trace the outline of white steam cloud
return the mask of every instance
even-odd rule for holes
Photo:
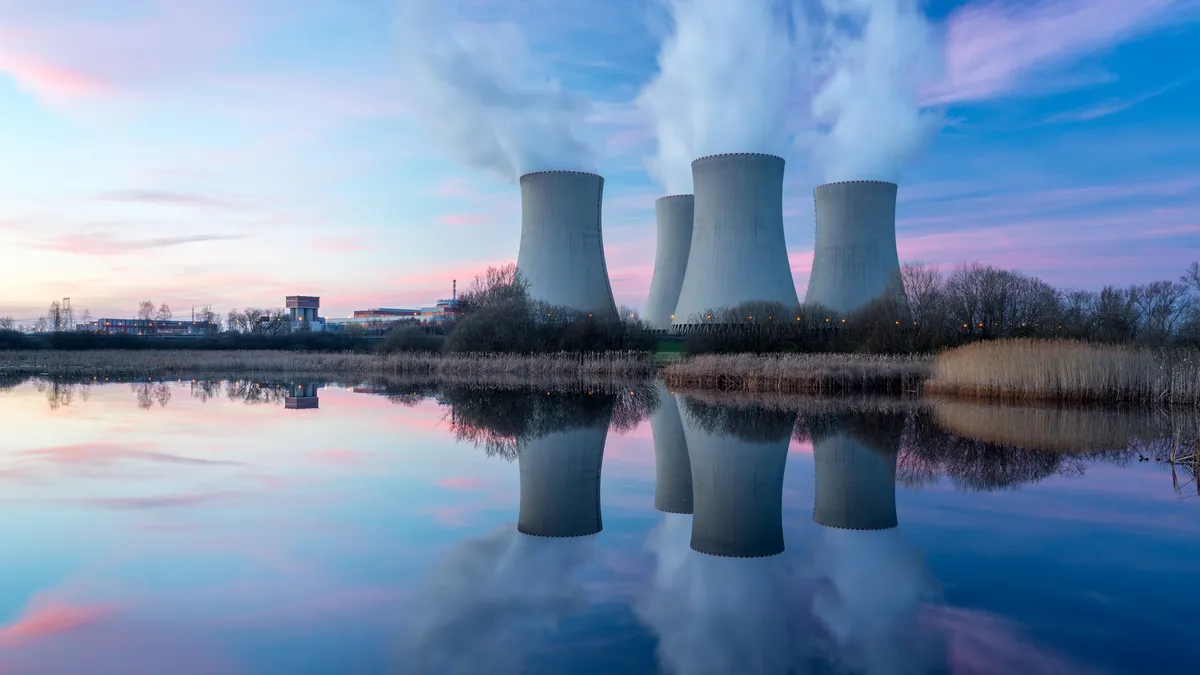
[[[512,24],[456,24],[448,17],[444,0],[401,0],[398,26],[402,63],[414,111],[431,133],[460,161],[474,168],[488,170],[511,182],[526,172],[553,169],[594,171],[593,154],[577,133],[589,110],[588,100],[563,90],[559,82],[551,78],[534,58],[520,29]]]
[[[665,514],[663,525],[652,534],[648,542],[658,560],[652,588],[639,600],[636,610],[647,626],[659,636],[658,657],[664,672],[692,675],[714,675],[739,672],[762,673],[790,673],[803,658],[803,649],[811,643],[794,615],[796,580],[787,555],[748,559],[723,558],[695,552],[690,547],[691,515]]]
[[[788,101],[794,89],[798,65],[807,61],[809,52],[806,22],[798,20],[790,4],[771,0],[662,0],[674,21],[674,32],[664,40],[658,57],[660,71],[638,96],[637,105],[653,122],[658,140],[657,154],[646,161],[649,172],[670,193],[692,192],[691,161],[698,157],[726,152],[759,152],[779,154],[786,145]]]
[[[917,614],[923,602],[934,600],[938,597],[937,585],[921,554],[906,542],[899,529],[864,531],[823,528],[818,549],[814,553],[817,569],[829,578],[829,587],[813,599],[813,612],[834,642],[831,658],[847,670],[875,675],[904,675],[938,671],[934,664],[939,655],[936,643],[917,629]]]
[[[896,181],[905,165],[916,159],[941,125],[941,114],[921,108],[917,93],[922,82],[935,75],[940,56],[934,33],[915,0],[823,0],[826,27],[820,66],[827,78],[812,100],[812,115],[823,128],[815,134],[811,151],[826,181],[873,179]]]
[[[662,0],[674,21],[674,31],[664,39],[659,55],[659,73],[644,87],[637,100],[638,108],[653,122],[658,141],[657,153],[646,161],[650,175],[672,193],[691,192],[690,162],[697,157],[726,152],[762,152],[781,155],[794,143],[827,180],[868,179],[896,180],[904,166],[917,158],[941,123],[940,113],[922,108],[917,95],[921,84],[936,78],[941,53],[936,34],[914,0]]]
[[[463,673],[522,673],[522,646],[530,646],[536,636],[550,633],[560,620],[587,607],[583,584],[576,575],[592,556],[595,537],[549,538],[524,535],[509,523],[486,536],[458,543],[435,567],[421,587],[411,613],[413,620],[404,654],[411,672]]]

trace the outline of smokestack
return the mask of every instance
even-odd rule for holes
[[[574,171],[543,171],[522,175],[520,179],[522,202],[522,230],[517,267],[527,282],[533,299],[597,314],[615,314],[615,305],[607,273],[601,231],[601,204],[604,179],[596,174]]]
[[[676,514],[691,514],[693,509],[692,477],[689,456],[677,400],[660,381],[656,383],[661,404],[650,418],[656,462],[656,476],[654,506],[659,511]]]
[[[597,534],[602,530],[600,499],[600,484],[602,457],[610,415],[605,415],[593,425],[555,433],[530,441],[519,451],[520,497],[518,532],[530,535],[548,537],[576,537]]]
[[[748,558],[772,556],[784,552],[782,521],[782,490],[791,426],[769,438],[763,436],[743,437],[704,427],[690,413],[682,419],[691,468],[694,504],[691,544],[692,550],[714,556]]]
[[[816,479],[814,521],[826,527],[855,530],[882,530],[898,527],[895,499],[896,453],[872,449],[849,434],[841,432],[813,442]]]
[[[816,226],[813,264],[805,302],[809,304],[819,304],[841,313],[852,312],[888,292],[902,293],[895,230],[895,212],[898,187],[895,183],[880,181],[850,181],[825,184],[814,189]]]
[[[644,318],[650,327],[656,329],[669,329],[672,324],[689,257],[692,238],[694,206],[694,196],[689,194],[660,197],[655,202],[657,229],[657,239],[655,265]]]
[[[754,153],[737,153],[710,156],[694,160],[692,166],[695,200],[693,233],[687,267],[675,312],[674,324],[692,323],[710,309],[735,306],[750,301],[780,302],[790,309],[798,303],[788,259],[782,219],[782,189],[785,161],[777,156]]]

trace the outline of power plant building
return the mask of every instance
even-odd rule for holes
[[[819,185],[814,191],[816,229],[812,269],[805,302],[824,306],[840,313],[852,312],[889,292],[902,293],[896,240],[895,217],[898,186],[894,183],[881,181],[848,181]]]
[[[602,237],[601,208],[604,178],[596,174],[574,171],[544,171],[521,175],[522,226],[517,268],[527,282],[533,299],[597,314],[615,314],[615,305],[606,266]]]
[[[694,221],[687,265],[672,325],[699,323],[706,318],[708,310],[734,307],[747,302],[762,301],[781,303],[790,310],[798,301],[789,263],[783,227],[782,196],[785,161],[777,156],[754,153],[734,153],[699,158],[692,163],[694,190]]]
[[[777,555],[785,550],[782,523],[782,496],[784,473],[795,414],[780,414],[776,424],[767,424],[749,434],[717,429],[703,424],[689,411],[682,418],[691,471],[693,495],[692,549],[698,552],[721,557],[751,558]]]
[[[518,531],[524,534],[547,537],[576,537],[597,534],[602,530],[600,495],[601,464],[610,415],[605,415],[589,426],[557,432],[531,440],[519,450],[520,497]]]
[[[656,254],[652,279],[645,311],[643,318],[650,328],[663,330],[671,327],[687,267],[692,238],[694,207],[694,196],[689,194],[660,197],[655,202],[657,233]]]

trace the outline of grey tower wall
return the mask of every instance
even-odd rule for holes
[[[692,323],[708,309],[736,306],[749,301],[769,301],[781,303],[790,309],[797,304],[797,295],[791,274],[783,228],[782,191],[785,161],[781,158],[766,154],[738,153],[699,158],[692,163],[694,190],[694,225],[688,263],[675,312],[674,324]]]
[[[814,519],[818,524],[835,528],[857,530],[878,530],[894,528],[897,524],[895,497],[896,453],[873,449],[846,433],[838,433],[813,443],[816,478]]]
[[[657,384],[660,405],[650,418],[656,462],[656,476],[654,505],[657,510],[668,513],[689,514],[693,513],[693,496],[691,466],[677,399],[659,380]]]
[[[520,449],[518,456],[520,479],[520,499],[518,531],[530,535],[550,537],[572,537],[596,534],[602,530],[600,495],[601,465],[609,419],[606,415],[601,421],[591,426],[554,433],[530,441]]]
[[[615,306],[606,267],[602,237],[601,206],[604,179],[596,174],[568,171],[547,171],[527,174],[520,177],[522,204],[522,228],[517,267],[529,284],[531,295],[534,299],[596,313],[615,313]]]
[[[764,442],[755,442],[703,429],[686,413],[682,419],[691,467],[693,494],[692,550],[715,556],[750,558],[776,555],[784,551],[782,520],[782,490],[790,433]]]
[[[814,191],[816,225],[813,262],[805,303],[821,304],[842,313],[854,311],[889,291],[902,292],[896,240],[895,217],[898,186],[894,183],[879,181],[847,181],[818,186]]]
[[[653,274],[643,320],[653,329],[667,329],[671,327],[689,258],[693,231],[694,197],[689,194],[661,197],[655,201],[657,228],[656,254]]]

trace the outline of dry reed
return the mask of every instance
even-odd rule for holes
[[[930,370],[930,358],[918,356],[881,356],[846,354],[809,354],[759,355],[744,354],[740,355],[703,355],[666,367],[664,379],[669,386],[678,388],[781,393],[840,394],[886,393],[903,395],[917,393]]]
[[[1050,341],[1018,339],[976,343],[942,353],[934,362],[932,379],[925,383],[925,393],[1017,401],[1122,402],[1144,404],[1200,404],[1200,352],[1189,350],[1157,352],[1135,347],[1097,345],[1073,341]]]
[[[369,379],[399,376],[461,381],[499,379],[506,382],[539,381],[544,378],[590,380],[640,379],[654,375],[654,367],[648,356],[635,353],[556,354],[530,356],[482,354],[442,355],[407,353],[380,355],[375,354],[274,351],[113,350],[109,351],[36,351],[0,352],[0,374],[58,376],[80,378],[103,377],[121,378],[217,375],[224,376],[248,373],[270,373],[289,377]]]
[[[1134,444],[1171,434],[1173,417],[1142,409],[1116,408],[1072,408],[1023,405],[1006,405],[969,401],[935,401],[933,407],[936,421],[939,426],[957,435],[985,442],[1022,448],[1066,452],[1124,449]]]

